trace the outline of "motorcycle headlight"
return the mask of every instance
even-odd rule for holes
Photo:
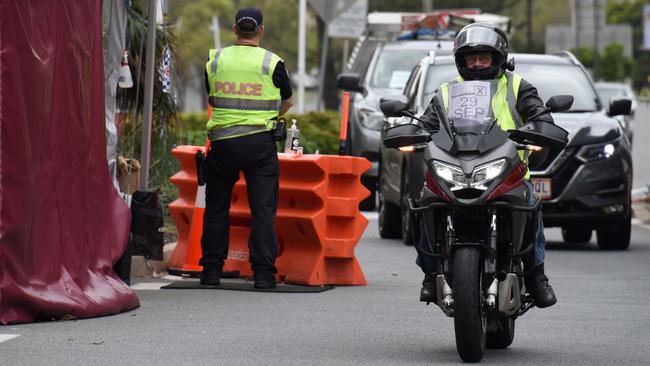
[[[433,166],[437,176],[450,183],[454,186],[450,188],[452,191],[460,189],[465,188],[466,184],[466,179],[460,167],[433,160]]]
[[[588,145],[583,146],[578,154],[578,158],[585,162],[600,160],[604,160],[610,158],[618,149],[618,141],[614,142],[606,143],[602,144]]]
[[[364,108],[359,109],[359,120],[362,126],[374,130],[380,130],[382,126],[384,115],[378,111],[372,109]]]
[[[506,165],[505,159],[500,159],[495,161],[481,165],[474,169],[472,176],[469,183],[471,188],[482,189],[484,190],[487,189],[486,183],[490,181],[500,175]]]

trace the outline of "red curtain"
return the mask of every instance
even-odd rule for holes
[[[7,324],[70,316],[80,318],[112,314],[140,306],[136,294],[116,276],[112,267],[126,247],[131,217],[128,207],[122,202],[112,184],[107,164],[104,113],[104,85],[102,34],[102,0],[32,0],[28,1],[0,0],[0,323]]]

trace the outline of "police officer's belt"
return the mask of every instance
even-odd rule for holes
[[[208,137],[211,142],[215,140],[233,136],[246,135],[257,132],[269,130],[266,125],[235,125],[223,128],[216,128],[208,132]]]

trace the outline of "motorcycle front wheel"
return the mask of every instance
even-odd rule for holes
[[[486,345],[486,314],[482,304],[481,257],[480,248],[475,246],[458,247],[454,254],[453,290],[454,310],[454,321],[457,350],[462,360],[469,362],[477,362],[483,358]]]
[[[510,346],[514,339],[515,333],[515,320],[511,317],[507,317],[499,316],[498,323],[498,328],[495,332],[487,333],[486,343],[487,349],[504,349]]]

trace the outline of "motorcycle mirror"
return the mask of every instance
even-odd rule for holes
[[[397,117],[406,116],[405,112],[407,111],[407,104],[401,101],[395,100],[385,100],[380,103],[380,108],[383,113],[386,117]]]
[[[548,107],[551,112],[558,112],[565,111],[570,109],[574,101],[574,97],[570,95],[555,95],[548,99],[546,103],[546,107]]]

